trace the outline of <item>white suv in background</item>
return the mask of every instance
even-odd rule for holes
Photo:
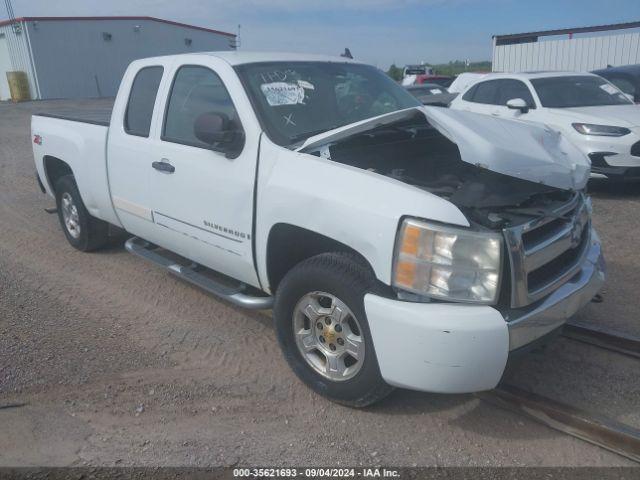
[[[592,177],[619,179],[640,178],[640,108],[615,86],[597,75],[585,73],[557,72],[536,72],[538,73],[489,74],[470,86],[450,104],[450,108],[544,124],[563,133],[592,160]]]

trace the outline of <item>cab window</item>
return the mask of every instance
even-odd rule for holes
[[[163,67],[159,66],[143,67],[135,76],[131,89],[124,118],[124,128],[126,133],[137,136],[148,137],[149,135],[154,106],[158,90],[163,73]]]
[[[210,146],[197,138],[194,132],[195,123],[199,116],[205,113],[211,113],[220,114],[239,130],[240,124],[237,113],[230,96],[219,76],[208,68],[201,66],[183,66],[176,73],[171,90],[166,110],[162,139],[166,141],[210,149]]]

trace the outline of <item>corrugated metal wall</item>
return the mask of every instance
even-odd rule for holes
[[[8,25],[0,26],[0,34],[4,35],[11,62],[10,71],[22,71],[26,72],[29,80],[29,85],[32,98],[37,98],[37,90],[36,81],[29,51],[27,34],[24,23],[19,23],[14,25]],[[0,75],[6,78],[6,72],[1,70]]]
[[[144,57],[202,51],[231,50],[232,37],[226,35],[143,19],[133,20],[81,20],[25,21],[42,99],[59,98],[115,97],[123,72],[131,61]],[[107,41],[102,33],[112,35]],[[185,42],[187,38],[192,40],[190,46]]]
[[[492,67],[493,71],[502,72],[533,71],[546,70],[589,71],[611,65],[616,66],[640,63],[640,33],[632,33],[581,38],[550,40],[519,44],[494,46]]]
[[[5,72],[13,70],[11,58],[9,51],[6,38],[3,33],[0,32],[0,101],[10,99],[10,91],[8,81]]]

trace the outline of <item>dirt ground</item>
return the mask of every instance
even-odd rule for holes
[[[629,460],[482,402],[472,395],[436,395],[397,390],[388,399],[369,409],[355,410],[335,405],[310,392],[291,372],[281,357],[269,316],[237,309],[173,278],[160,269],[126,253],[119,242],[99,253],[81,254],[66,243],[55,216],[43,212],[54,203],[38,191],[28,133],[31,112],[64,108],[75,102],[52,101],[20,104],[0,104],[0,408],[0,465],[92,465],[99,466],[132,465],[210,466],[219,465],[495,465],[630,465]],[[509,370],[508,378],[521,386],[640,427],[640,386],[638,365],[627,358],[560,338],[542,353],[531,353]],[[591,304],[580,316],[581,321],[607,325],[640,336],[637,314],[640,304],[640,256],[637,252],[637,235],[640,225],[640,186],[598,187],[594,190],[595,222],[603,239],[610,271],[603,304]]]

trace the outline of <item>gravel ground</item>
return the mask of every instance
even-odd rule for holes
[[[23,405],[0,409],[0,465],[170,465],[174,466],[255,465],[494,465],[630,465],[625,459],[485,403],[470,395],[435,395],[398,390],[382,403],[361,411],[337,406],[313,394],[296,379],[281,357],[269,316],[245,311],[221,302],[126,253],[119,242],[96,254],[80,254],[67,244],[55,217],[43,212],[53,201],[40,194],[35,183],[29,135],[29,117],[32,112],[73,106],[83,102],[52,101],[0,106],[0,406]],[[560,338],[543,353],[531,353],[508,371],[509,380],[524,387],[639,426],[640,399],[637,365],[628,359]],[[635,252],[635,233],[640,222],[640,188],[628,186],[623,189],[599,186],[595,193],[595,222],[604,240],[610,271],[604,304],[591,304],[580,316],[580,321],[604,324],[640,336],[637,320],[640,258]]]

